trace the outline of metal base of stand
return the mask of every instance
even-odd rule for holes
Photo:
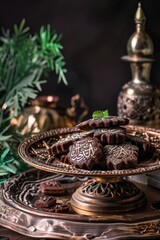
[[[70,201],[71,205],[75,212],[85,215],[104,215],[108,213],[121,213],[136,210],[145,206],[146,204],[146,199],[145,195],[136,185],[131,182],[127,180],[123,180],[123,178],[117,178],[94,178],[84,183],[73,193]]]

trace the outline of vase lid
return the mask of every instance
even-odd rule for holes
[[[133,57],[148,58],[152,58],[154,47],[153,48],[153,43],[151,39],[147,33],[146,34],[145,28],[146,18],[141,6],[141,3],[138,3],[138,7],[136,12],[135,17],[136,30],[131,36],[127,44],[127,51],[129,56]]]

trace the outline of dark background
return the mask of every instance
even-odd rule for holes
[[[0,27],[12,28],[14,24],[19,24],[24,17],[26,20],[26,25],[30,26],[31,32],[37,32],[41,26],[49,23],[59,34],[63,33],[62,43],[64,47],[63,53],[66,60],[66,66],[68,70],[67,77],[69,85],[57,84],[57,77],[53,74],[51,74],[40,95],[48,94],[60,96],[60,101],[61,105],[65,106],[69,105],[70,97],[77,93],[79,93],[89,108],[89,116],[94,110],[101,109],[109,109],[110,115],[117,113],[117,98],[122,86],[131,79],[129,64],[120,60],[121,56],[126,55],[126,46],[129,38],[135,29],[134,20],[135,13],[137,9],[138,1],[134,0],[25,0],[0,0]],[[158,86],[160,85],[160,0],[141,0],[143,9],[146,15],[147,19],[146,29],[153,41],[155,50],[154,54],[156,61],[153,65],[151,75],[151,81]]]

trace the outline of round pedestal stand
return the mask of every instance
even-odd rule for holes
[[[144,193],[133,183],[120,177],[114,178],[94,178],[84,183],[73,193],[70,201],[71,205],[75,212],[85,215],[104,215],[108,213],[119,213],[126,212],[138,209],[146,205],[146,198]]]

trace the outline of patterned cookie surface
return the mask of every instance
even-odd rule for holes
[[[54,207],[48,208],[44,208],[43,210],[47,212],[56,213],[68,213],[69,211],[69,206],[66,204],[60,203],[58,203],[53,206]]]
[[[137,166],[138,160],[138,154],[139,150],[138,147],[129,143],[125,143],[127,144],[117,145],[106,145],[104,148],[106,158],[106,162],[107,168],[111,170],[113,169],[117,170],[130,168],[135,167]]]
[[[80,132],[68,134],[67,136],[63,138],[58,141],[53,145],[49,148],[49,153],[53,156],[57,154],[60,154],[68,152],[69,148],[74,142],[75,141],[80,139],[84,137],[91,136],[93,135],[93,132],[91,131],[84,132],[86,131],[82,132]]]
[[[117,128],[101,128],[95,129],[94,133],[94,137],[97,137],[103,145],[110,144],[121,144],[125,142],[125,138],[126,130],[125,128],[115,127]]]
[[[74,142],[74,144],[70,146],[68,156],[69,162],[76,167],[86,169],[92,169],[95,165],[99,163],[101,158],[103,154],[102,145],[97,141],[99,140],[89,137],[88,138],[82,139],[78,141]]]
[[[131,143],[135,145],[139,148],[139,160],[142,161],[147,160],[145,159],[150,159],[153,155],[153,153],[155,149],[153,145],[148,141],[139,137],[130,135],[126,135],[126,141]]]
[[[108,117],[96,118],[85,120],[87,121],[82,122],[76,126],[78,127],[78,128],[83,130],[92,129],[101,128],[105,128],[121,126],[127,125],[129,123],[129,119],[127,118],[120,117],[116,116],[110,116]]]
[[[44,208],[48,208],[53,207],[56,203],[56,198],[52,196],[41,196],[40,198],[36,200],[35,205],[36,208],[42,208],[40,209]]]
[[[50,181],[41,182],[40,185],[40,192],[44,194],[51,195],[60,195],[65,193],[65,189],[64,188],[61,184],[60,182],[53,180],[48,180]]]

